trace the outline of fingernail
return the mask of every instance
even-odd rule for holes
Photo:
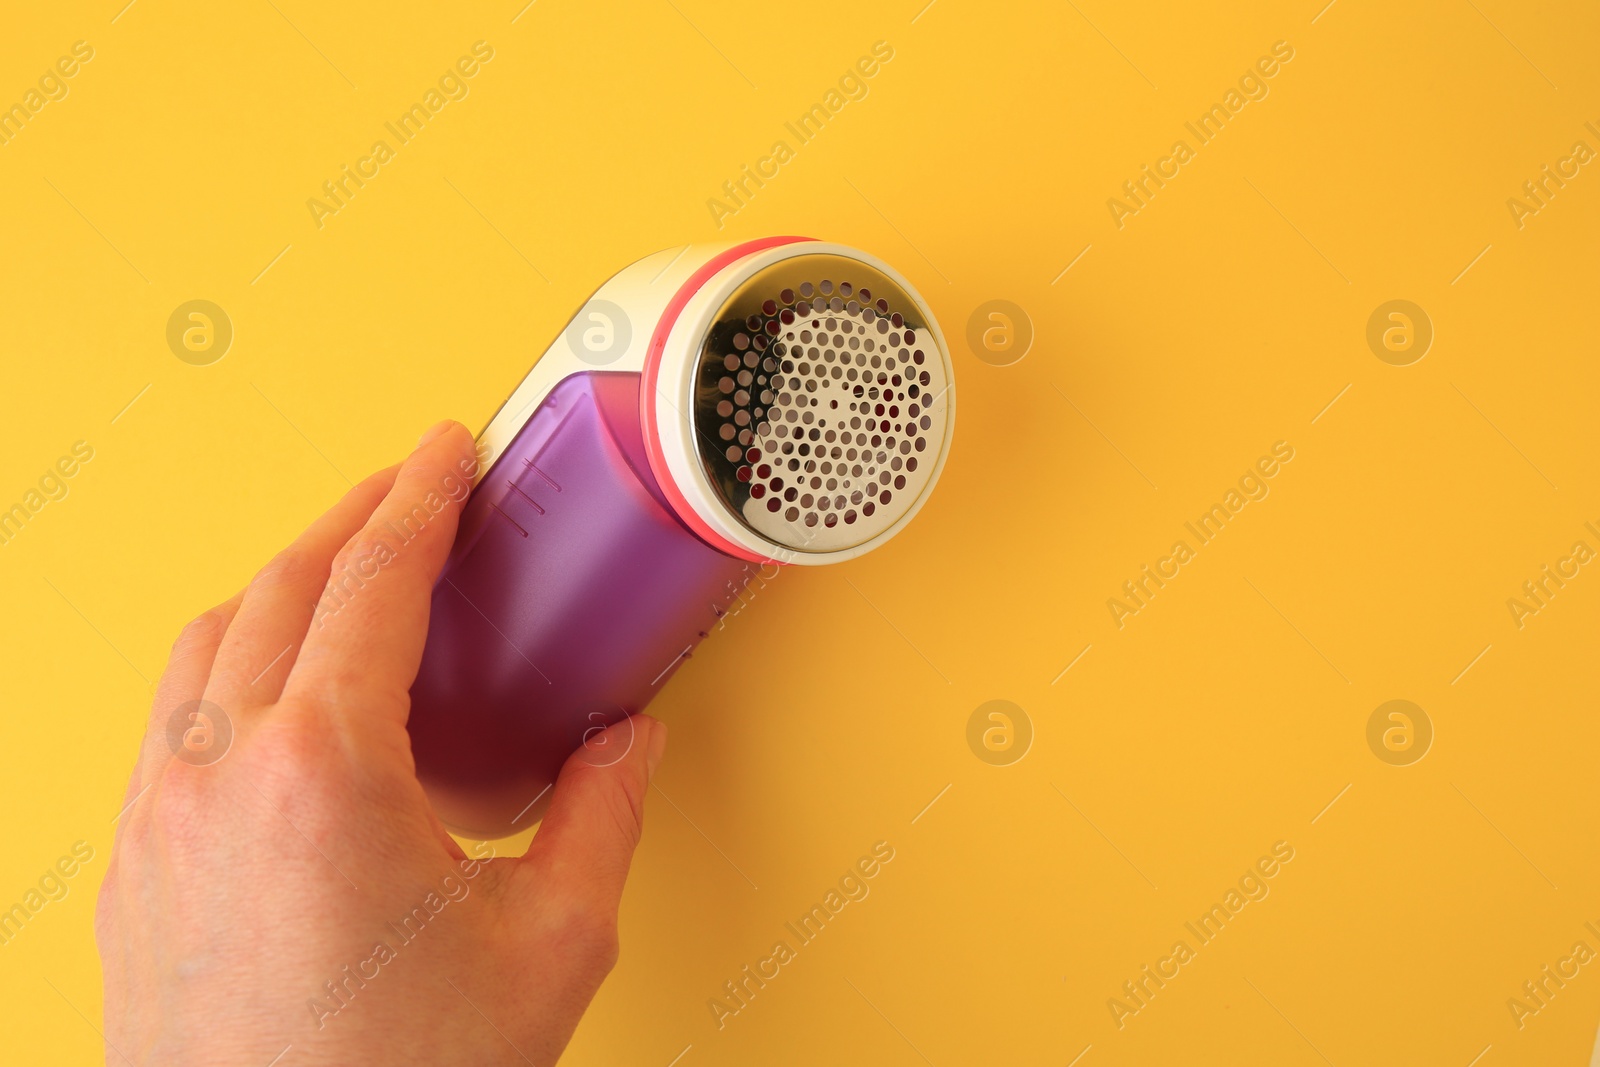
[[[434,425],[422,434],[418,441],[418,447],[423,446],[445,433],[457,424],[454,420],[446,419]]]
[[[646,756],[647,777],[652,780],[660,762],[666,746],[668,730],[666,724],[656,719],[652,726]]]

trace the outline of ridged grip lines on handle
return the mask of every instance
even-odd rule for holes
[[[710,547],[687,529],[669,509],[650,471],[639,427],[639,375],[591,371],[572,375],[557,385],[470,496],[451,557],[434,592],[427,645],[412,695],[410,726],[418,773],[443,821],[454,829],[495,837],[529,826],[540,817],[561,764],[593,731],[643,709],[701,638],[711,630],[750,566]]]

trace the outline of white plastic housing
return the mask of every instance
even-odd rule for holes
[[[648,375],[651,342],[674,301],[699,270],[740,246],[735,244],[698,245],[656,253],[626,268],[600,287],[546,351],[479,437],[480,470],[487,472],[555,385],[570,375],[595,370],[639,373],[656,385],[640,402],[653,408],[643,420],[653,472],[667,496],[688,510],[681,519],[714,546],[747,559],[813,565],[849,560],[876,548],[901,530],[921,508],[942,472],[953,433],[955,388],[947,344],[934,316],[910,282],[879,258],[841,244],[798,239],[733,257],[686,295]],[[825,551],[800,551],[769,541],[746,526],[719,497],[701,462],[692,417],[696,370],[703,342],[720,309],[751,276],[790,257],[829,254],[862,262],[890,278],[915,304],[948,386],[933,399],[931,411],[942,405],[945,428],[936,451],[925,459],[933,466],[916,499],[894,522],[857,545]],[[622,309],[628,340],[603,351],[603,362],[568,338],[590,328],[603,349],[608,331],[623,329],[609,305]]]

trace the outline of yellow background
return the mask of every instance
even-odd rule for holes
[[[954,445],[941,486],[909,532],[867,559],[779,577],[685,666],[653,709],[673,730],[622,913],[623,959],[575,1037],[567,1064],[1029,1063],[1514,1064],[1585,1063],[1600,1017],[1600,967],[1590,965],[1519,1031],[1505,1003],[1600,920],[1595,705],[1600,576],[1592,563],[1519,631],[1505,602],[1599,523],[1594,328],[1600,177],[1592,163],[1519,231],[1505,202],[1600,123],[1594,6],[1469,0],[1214,5],[821,3],[798,7],[687,0],[416,5],[109,0],[13,9],[0,36],[0,102],[11,102],[80,38],[96,55],[0,155],[5,422],[0,507],[16,502],[80,438],[96,455],[0,554],[0,645],[6,649],[0,904],[10,905],[79,838],[98,856],[0,955],[8,1061],[98,1063],[93,898],[151,691],[180,623],[225,597],[360,474],[395,460],[440,416],[481,426],[590,290],[637,256],[684,243],[796,232],[855,244],[893,261],[924,293],[951,339],[961,399]],[[720,1031],[705,1004],[880,839],[897,857],[800,957]],[[1280,839],[1297,850],[1270,888],[1120,1031],[1105,1004]],[[480,38],[496,50],[469,87],[320,231],[304,204]],[[1295,460],[1139,614],[1118,630],[1105,604],[1280,439]],[[1296,53],[1227,129],[1119,231],[1105,204],[1281,39]],[[881,39],[895,58],[719,232],[705,203]],[[994,298],[1026,308],[1037,334],[1027,358],[1004,368],[979,362],[963,341],[972,310]],[[1430,753],[1411,767],[1386,766],[1366,746],[1367,717],[1390,698],[1416,701],[1437,731]],[[220,363],[186,366],[165,345],[167,316],[194,297],[225,307],[237,336]],[[1424,360],[1394,368],[1367,349],[1367,316],[1395,297],[1421,304],[1437,334]],[[1020,763],[990,767],[967,748],[967,717],[991,698],[1023,707],[1036,736]]]

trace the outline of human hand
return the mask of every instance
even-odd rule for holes
[[[261,571],[243,592],[192,622],[178,639],[158,688],[97,907],[96,931],[105,973],[105,1034],[109,1063],[223,1065],[408,1063],[553,1064],[617,956],[616,912],[641,825],[643,797],[666,742],[666,726],[642,715],[613,726],[567,760],[538,834],[523,858],[467,857],[439,823],[416,777],[405,720],[427,630],[431,591],[450,549],[475,456],[467,429],[447,422],[429,431],[409,459],[362,482]],[[215,748],[195,752],[168,739],[197,710]],[[325,590],[353,573],[362,577],[328,611]]]

